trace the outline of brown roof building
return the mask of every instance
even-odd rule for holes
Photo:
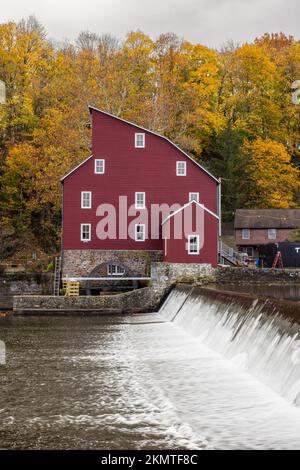
[[[235,236],[235,241],[239,251],[247,252],[250,257],[257,257],[257,249],[259,245],[263,245],[271,243],[278,243],[287,241],[291,231],[300,227],[300,209],[237,209],[234,222]]]

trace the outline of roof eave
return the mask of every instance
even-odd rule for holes
[[[92,155],[91,155],[83,161],[69,172],[60,179],[61,183],[63,183],[65,179],[79,168],[91,158],[94,156]]]
[[[218,184],[220,184],[221,179],[217,178],[213,175],[201,165],[190,156],[177,145],[169,139],[167,137],[145,128],[134,123],[124,119],[102,110],[93,106],[89,105],[88,107],[91,114],[93,110],[99,112],[108,116],[119,120],[125,123],[133,126],[150,133],[165,140],[173,146],[178,150],[196,165],[201,169],[209,176]]]
[[[173,217],[182,211],[190,205],[194,203],[198,206],[203,209],[218,220],[219,220],[219,216],[212,211],[207,208],[206,208],[204,204],[200,204],[198,201],[194,200],[192,200],[185,204],[175,211],[167,216],[162,222],[161,225],[163,225]]]

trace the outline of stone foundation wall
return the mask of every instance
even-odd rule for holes
[[[22,274],[10,284],[9,289],[14,294],[21,294],[14,297],[14,314],[49,315],[71,315],[78,314],[82,315],[103,314],[128,314],[158,311],[160,305],[173,285],[177,283],[184,283],[200,285],[213,283],[228,284],[247,284],[252,283],[269,284],[300,283],[300,270],[257,269],[224,267],[215,269],[208,264],[170,263],[154,262],[151,266],[151,286],[121,294],[111,295],[68,297],[62,296],[42,295],[51,293],[53,277],[49,275],[32,275],[24,281]],[[36,293],[41,295],[23,295],[27,293],[31,294]],[[220,296],[225,296],[224,292],[220,291]],[[245,294],[238,294],[244,298]]]
[[[156,287],[148,287],[126,293],[109,296],[102,295],[100,296],[59,297],[51,296],[20,296],[14,298],[14,314],[47,315],[62,315],[66,314],[71,315],[82,314],[109,314],[113,313],[122,314],[130,314],[157,311],[168,292],[168,288]]]
[[[176,282],[187,282],[191,283],[200,282],[214,282],[215,278],[215,270],[210,264],[176,263],[171,263],[157,262],[151,264],[151,279],[153,284],[172,284]]]
[[[216,282],[219,283],[228,284],[232,283],[237,284],[254,283],[258,283],[262,284],[267,283],[300,283],[300,270],[292,269],[265,269],[237,268],[229,267],[230,266],[216,269]]]
[[[0,276],[0,309],[12,308],[13,304],[13,295],[19,295],[29,294],[34,295],[51,295],[53,291],[53,274],[49,273],[13,273],[9,274],[4,274]]]
[[[159,251],[136,251],[132,250],[128,251],[118,250],[114,251],[106,250],[64,250],[63,257],[63,266],[62,273],[63,277],[87,277],[96,267],[105,263],[114,262],[118,262],[128,268],[134,275],[142,277],[148,277],[150,274],[150,267],[152,262],[162,261],[163,257],[163,252]],[[102,272],[101,275],[106,275],[107,273]]]

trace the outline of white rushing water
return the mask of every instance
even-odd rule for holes
[[[7,367],[0,369],[0,383],[2,390],[0,397],[0,447],[7,449],[15,448],[36,449],[44,448],[145,449],[300,449],[299,369],[296,330],[280,317],[268,316],[255,304],[245,311],[233,303],[224,303],[201,294],[196,290],[177,288],[171,293],[159,313],[129,316],[62,318],[14,318],[2,323],[1,336],[9,348]]]
[[[300,408],[291,405],[299,399],[299,366],[295,352],[296,338],[283,331],[274,320],[265,318],[255,306],[246,313],[242,321],[238,307],[231,305],[224,308],[224,304],[178,290],[174,290],[160,311],[159,318],[167,321],[163,324],[149,322],[147,327],[137,324],[143,319],[133,320],[136,326],[126,331],[121,352],[125,361],[135,361],[134,369],[139,380],[147,390],[147,407],[165,410],[167,431],[178,429],[178,435],[173,444],[191,448],[244,449],[300,449]],[[149,316],[148,320],[153,322],[154,316]],[[151,412],[147,411],[148,419],[151,419]]]
[[[202,343],[231,361],[239,368],[251,374],[287,400],[290,404],[300,405],[300,338],[299,333],[289,322],[278,315],[270,316],[263,313],[263,306],[258,307],[256,300],[248,310],[233,303],[225,304],[216,300],[212,300],[193,291],[174,289],[160,311],[163,317],[179,326]]]

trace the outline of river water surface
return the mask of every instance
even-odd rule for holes
[[[129,317],[53,318],[8,318],[0,320],[0,339],[6,343],[7,364],[0,366],[1,391],[0,398],[0,448],[5,449],[149,449],[300,449],[300,409],[292,405],[236,365],[208,347],[179,324],[161,313]]]

